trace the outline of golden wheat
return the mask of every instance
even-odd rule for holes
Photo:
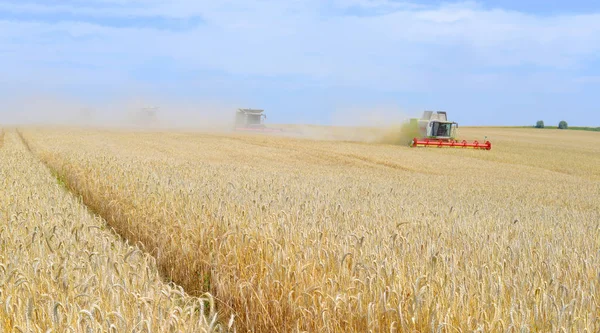
[[[154,259],[138,249],[125,243],[106,227],[105,222],[94,216],[73,196],[66,191],[40,162],[36,160],[23,144],[15,132],[7,132],[5,146],[0,151],[0,254],[0,326],[3,332],[62,332],[67,331],[88,332],[201,332],[218,331],[214,306],[210,297],[197,298],[187,295],[181,287],[162,283]]]
[[[493,151],[437,149],[413,149],[400,146],[239,135],[30,129],[23,134],[36,154],[61,176],[65,183],[127,239],[140,243],[156,257],[163,275],[181,284],[190,293],[212,292],[224,314],[235,314],[238,329],[246,331],[292,332],[393,331],[599,331],[600,246],[600,189],[598,165],[600,141],[596,133],[490,130],[494,145]],[[480,129],[462,129],[464,134],[484,136]],[[577,140],[589,142],[585,148],[574,144]]]

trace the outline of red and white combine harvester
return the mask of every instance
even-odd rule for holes
[[[410,147],[440,147],[467,148],[491,150],[491,143],[485,139],[483,143],[476,141],[468,142],[465,140],[456,140],[458,124],[456,122],[448,121],[446,112],[438,111],[435,113],[432,111],[425,111],[420,119],[414,118],[410,120],[410,130],[418,132],[418,137],[414,137],[410,143]]]
[[[266,119],[266,115],[264,114],[264,110],[260,109],[238,109],[236,113],[234,130],[237,131],[255,132],[278,133],[283,132],[283,129],[277,128],[271,128],[264,125],[264,119]]]

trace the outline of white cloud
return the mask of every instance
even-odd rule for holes
[[[543,67],[545,71],[569,71],[584,68],[590,59],[596,59],[600,51],[600,14],[551,16],[540,16],[500,10],[486,10],[471,2],[429,7],[383,0],[321,1],[208,1],[186,0],[158,1],[94,0],[59,6],[53,5],[4,3],[0,0],[0,9],[9,13],[22,12],[87,15],[107,18],[125,16],[158,16],[178,18],[201,16],[206,22],[193,29],[178,32],[144,28],[117,28],[82,22],[65,22],[54,24],[44,22],[0,21],[0,41],[7,53],[0,53],[0,60],[18,65],[44,66],[45,62],[59,61],[76,62],[110,70],[126,72],[155,57],[172,57],[182,70],[209,69],[244,75],[300,75],[334,84],[397,86],[402,89],[425,89],[439,81],[466,79],[474,87],[493,81],[489,77],[504,76],[495,71],[520,71],[525,67]],[[354,12],[380,10],[377,15],[343,15],[350,8]]]

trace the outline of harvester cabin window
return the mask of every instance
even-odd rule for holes
[[[254,125],[261,124],[261,115],[257,114],[248,114],[247,117],[247,121],[248,125]]]
[[[444,137],[450,136],[452,123],[444,123],[434,122],[433,125],[433,129],[432,134],[433,136]]]

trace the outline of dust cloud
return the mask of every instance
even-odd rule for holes
[[[301,137],[316,140],[341,141],[387,144],[403,145],[408,143],[415,135],[414,131],[409,129],[408,124],[409,119],[416,116],[407,112],[396,106],[385,106],[363,107],[348,107],[335,109],[331,116],[331,126],[304,125],[287,125],[286,129],[289,136]]]
[[[87,103],[81,99],[55,94],[32,93],[11,96],[0,100],[0,125],[19,125],[133,129],[152,130],[176,130],[233,133],[235,111],[242,104],[235,101],[198,101],[170,99],[153,96],[141,96],[118,98],[92,103]],[[315,140],[344,141],[389,144],[408,144],[413,134],[405,127],[408,119],[414,116],[392,105],[369,107],[340,107],[332,111],[329,126],[306,124],[272,124],[267,121],[266,126],[270,128],[279,128],[284,130],[274,135]]]
[[[215,101],[196,102],[144,97],[117,98],[94,103],[87,103],[81,99],[53,94],[35,93],[37,94],[20,94],[0,99],[0,125],[21,126],[85,127],[147,129],[171,129],[217,131],[227,131],[232,129],[236,105]]]

